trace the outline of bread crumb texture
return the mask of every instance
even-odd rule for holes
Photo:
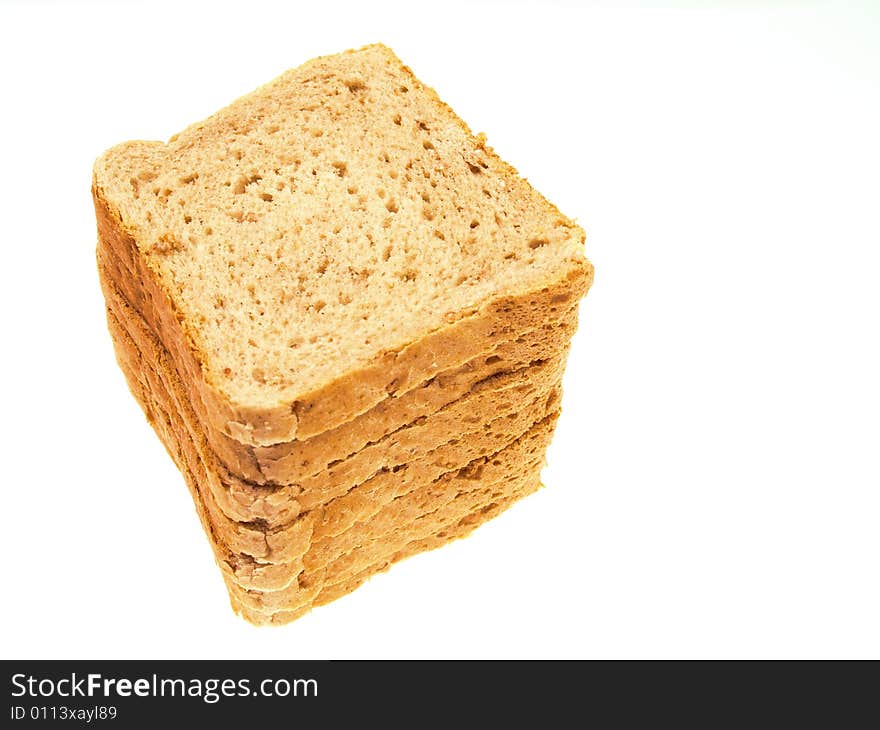
[[[168,142],[129,142],[110,149],[95,164],[94,187],[135,241],[144,261],[161,283],[201,357],[204,378],[234,402],[245,403],[290,398],[419,339],[493,299],[554,284],[573,268],[588,266],[583,254],[584,233],[506,164],[384,46],[376,45],[308,62],[177,135]]]

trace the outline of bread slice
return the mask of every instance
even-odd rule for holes
[[[524,181],[382,45],[310,61],[163,143],[131,142],[108,150],[94,165],[93,189],[100,240],[128,267],[133,291],[129,301],[159,336],[205,408],[211,428],[245,444],[264,446],[313,436],[357,417],[388,397],[415,388],[436,373],[458,367],[487,351],[505,334],[541,327],[551,307],[577,301],[589,288],[593,269],[583,256],[583,232]]]

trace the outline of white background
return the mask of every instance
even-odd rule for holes
[[[237,3],[0,3],[2,264],[3,370],[3,587],[0,650],[5,658],[644,657],[880,657],[880,285],[880,14],[877,3],[548,3],[263,4]],[[565,382],[564,410],[544,475],[547,487],[464,541],[399,565],[351,595],[281,629],[256,629],[235,617],[181,478],[127,390],[112,353],[94,263],[95,230],[89,190],[92,161],[103,149],[127,138],[162,139],[309,57],[383,40],[538,188],[585,227],[597,281],[584,303]]]

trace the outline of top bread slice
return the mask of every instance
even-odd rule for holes
[[[100,243],[122,262],[131,278],[130,303],[159,336],[219,430],[246,445],[263,446],[309,437],[354,418],[388,396],[401,393],[492,348],[495,334],[539,327],[551,306],[574,302],[588,290],[593,271],[583,252],[584,233],[506,164],[385,46],[376,45],[307,62],[163,143],[131,141],[107,150],[94,164],[93,189]]]

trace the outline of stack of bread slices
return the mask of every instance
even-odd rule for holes
[[[515,173],[386,47],[378,45],[309,61],[165,142],[129,142],[110,149],[95,162],[93,188],[99,235],[97,259],[115,351],[130,388],[185,478],[237,612],[253,623],[283,623],[353,590],[371,576],[403,558],[461,537],[540,486],[540,473],[560,408],[560,384],[581,298],[592,281],[592,268],[583,255],[583,232]]]

